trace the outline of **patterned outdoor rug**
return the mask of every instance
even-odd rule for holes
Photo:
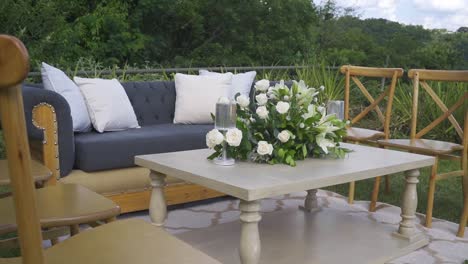
[[[408,263],[422,263],[426,264],[435,263],[462,263],[468,259],[468,231],[463,239],[455,237],[458,226],[457,224],[439,219],[433,219],[433,229],[426,229],[420,224],[416,227],[427,234],[431,241],[429,245],[412,253],[389,262],[393,264]],[[233,221],[239,221],[238,200],[225,198],[206,202],[188,204],[188,206],[179,206],[169,211],[166,226],[167,230],[172,233],[179,233]],[[386,204],[379,204],[375,213],[368,213],[368,202],[358,201],[353,205],[349,205],[344,197],[332,192],[319,190],[318,194],[319,206],[322,208],[330,208],[343,211],[349,214],[360,216],[366,221],[375,221],[397,227],[400,220],[400,208]],[[303,203],[305,192],[303,193],[296,193],[270,199],[264,199],[262,202],[262,212],[266,213],[292,208],[296,208]],[[148,212],[139,212],[124,215],[119,218],[142,218],[149,221]],[[417,223],[424,223],[424,215],[418,214]]]

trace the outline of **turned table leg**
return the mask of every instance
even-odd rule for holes
[[[416,229],[415,225],[417,202],[417,183],[419,182],[418,177],[420,173],[418,169],[414,169],[405,172],[405,178],[406,182],[402,200],[402,212],[401,214],[402,220],[400,223],[398,231],[397,236],[405,238],[411,241],[424,238],[424,235]]]
[[[242,226],[241,227],[241,231],[240,246],[239,250],[241,262],[243,264],[258,264],[260,259],[261,247],[258,224],[261,219],[260,210],[260,201],[248,201],[240,200],[239,208],[241,212],[240,218]]]
[[[150,175],[151,181],[152,191],[150,200],[149,211],[150,218],[153,224],[157,226],[163,226],[167,215],[167,209],[165,197],[164,193],[165,181],[166,175],[153,171],[151,171]]]
[[[304,206],[299,206],[299,208],[305,211],[310,212],[313,210],[318,208],[317,191],[317,189],[312,189],[307,191],[307,194],[304,201]]]

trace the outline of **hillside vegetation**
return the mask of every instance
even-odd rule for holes
[[[330,65],[350,64],[376,66],[395,66],[407,68],[468,69],[468,33],[462,28],[457,32],[452,33],[442,30],[427,30],[420,26],[409,26],[382,19],[361,19],[355,15],[358,10],[342,9],[332,1],[325,1],[322,6],[316,6],[309,0],[265,0],[243,1],[221,0],[77,0],[1,0],[0,5],[0,32],[18,36],[30,50],[34,70],[39,62],[44,61],[63,67],[73,68],[78,60],[85,58],[100,62],[103,66],[148,65],[153,67],[196,66],[284,65],[313,64],[319,59]]]

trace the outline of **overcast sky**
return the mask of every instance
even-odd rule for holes
[[[444,28],[455,32],[460,26],[468,26],[468,0],[336,0],[337,4],[342,7],[355,7],[359,15],[363,18],[382,18],[406,24],[421,25],[428,29]],[[319,4],[324,0],[313,0],[315,4]]]

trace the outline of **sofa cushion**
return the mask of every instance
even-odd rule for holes
[[[78,87],[64,72],[43,62],[42,61],[41,68],[41,74],[43,82],[44,88],[58,93],[64,97],[68,103],[70,108],[73,124],[73,130],[77,132],[86,132],[90,131],[92,127],[91,122],[85,102],[83,96],[80,91]]]
[[[205,136],[208,131],[213,128],[213,125],[189,125],[167,124],[161,124],[123,131],[100,133],[94,132],[79,134],[75,134],[75,167],[87,172],[111,169],[130,167],[134,167],[134,156],[138,155],[198,149],[206,147]]]
[[[128,82],[122,83],[135,112],[138,122],[140,126],[145,126],[168,123],[173,123],[175,108],[175,97],[176,99],[175,85],[173,81],[157,81],[153,82]]]
[[[110,131],[120,131],[139,127],[134,110],[124,89],[120,82],[116,79],[82,78],[74,76],[74,80],[80,89],[85,101],[93,127],[99,132]]]
[[[93,191],[103,195],[117,195],[127,193],[132,193],[144,191],[151,189],[151,181],[149,175],[149,171],[147,168],[139,167],[133,167],[131,168],[127,168],[94,172],[85,172],[81,170],[73,170],[68,176],[61,179],[60,182],[66,184],[79,184]],[[182,184],[184,184],[184,181],[170,176],[167,176],[165,180],[167,186]]]

